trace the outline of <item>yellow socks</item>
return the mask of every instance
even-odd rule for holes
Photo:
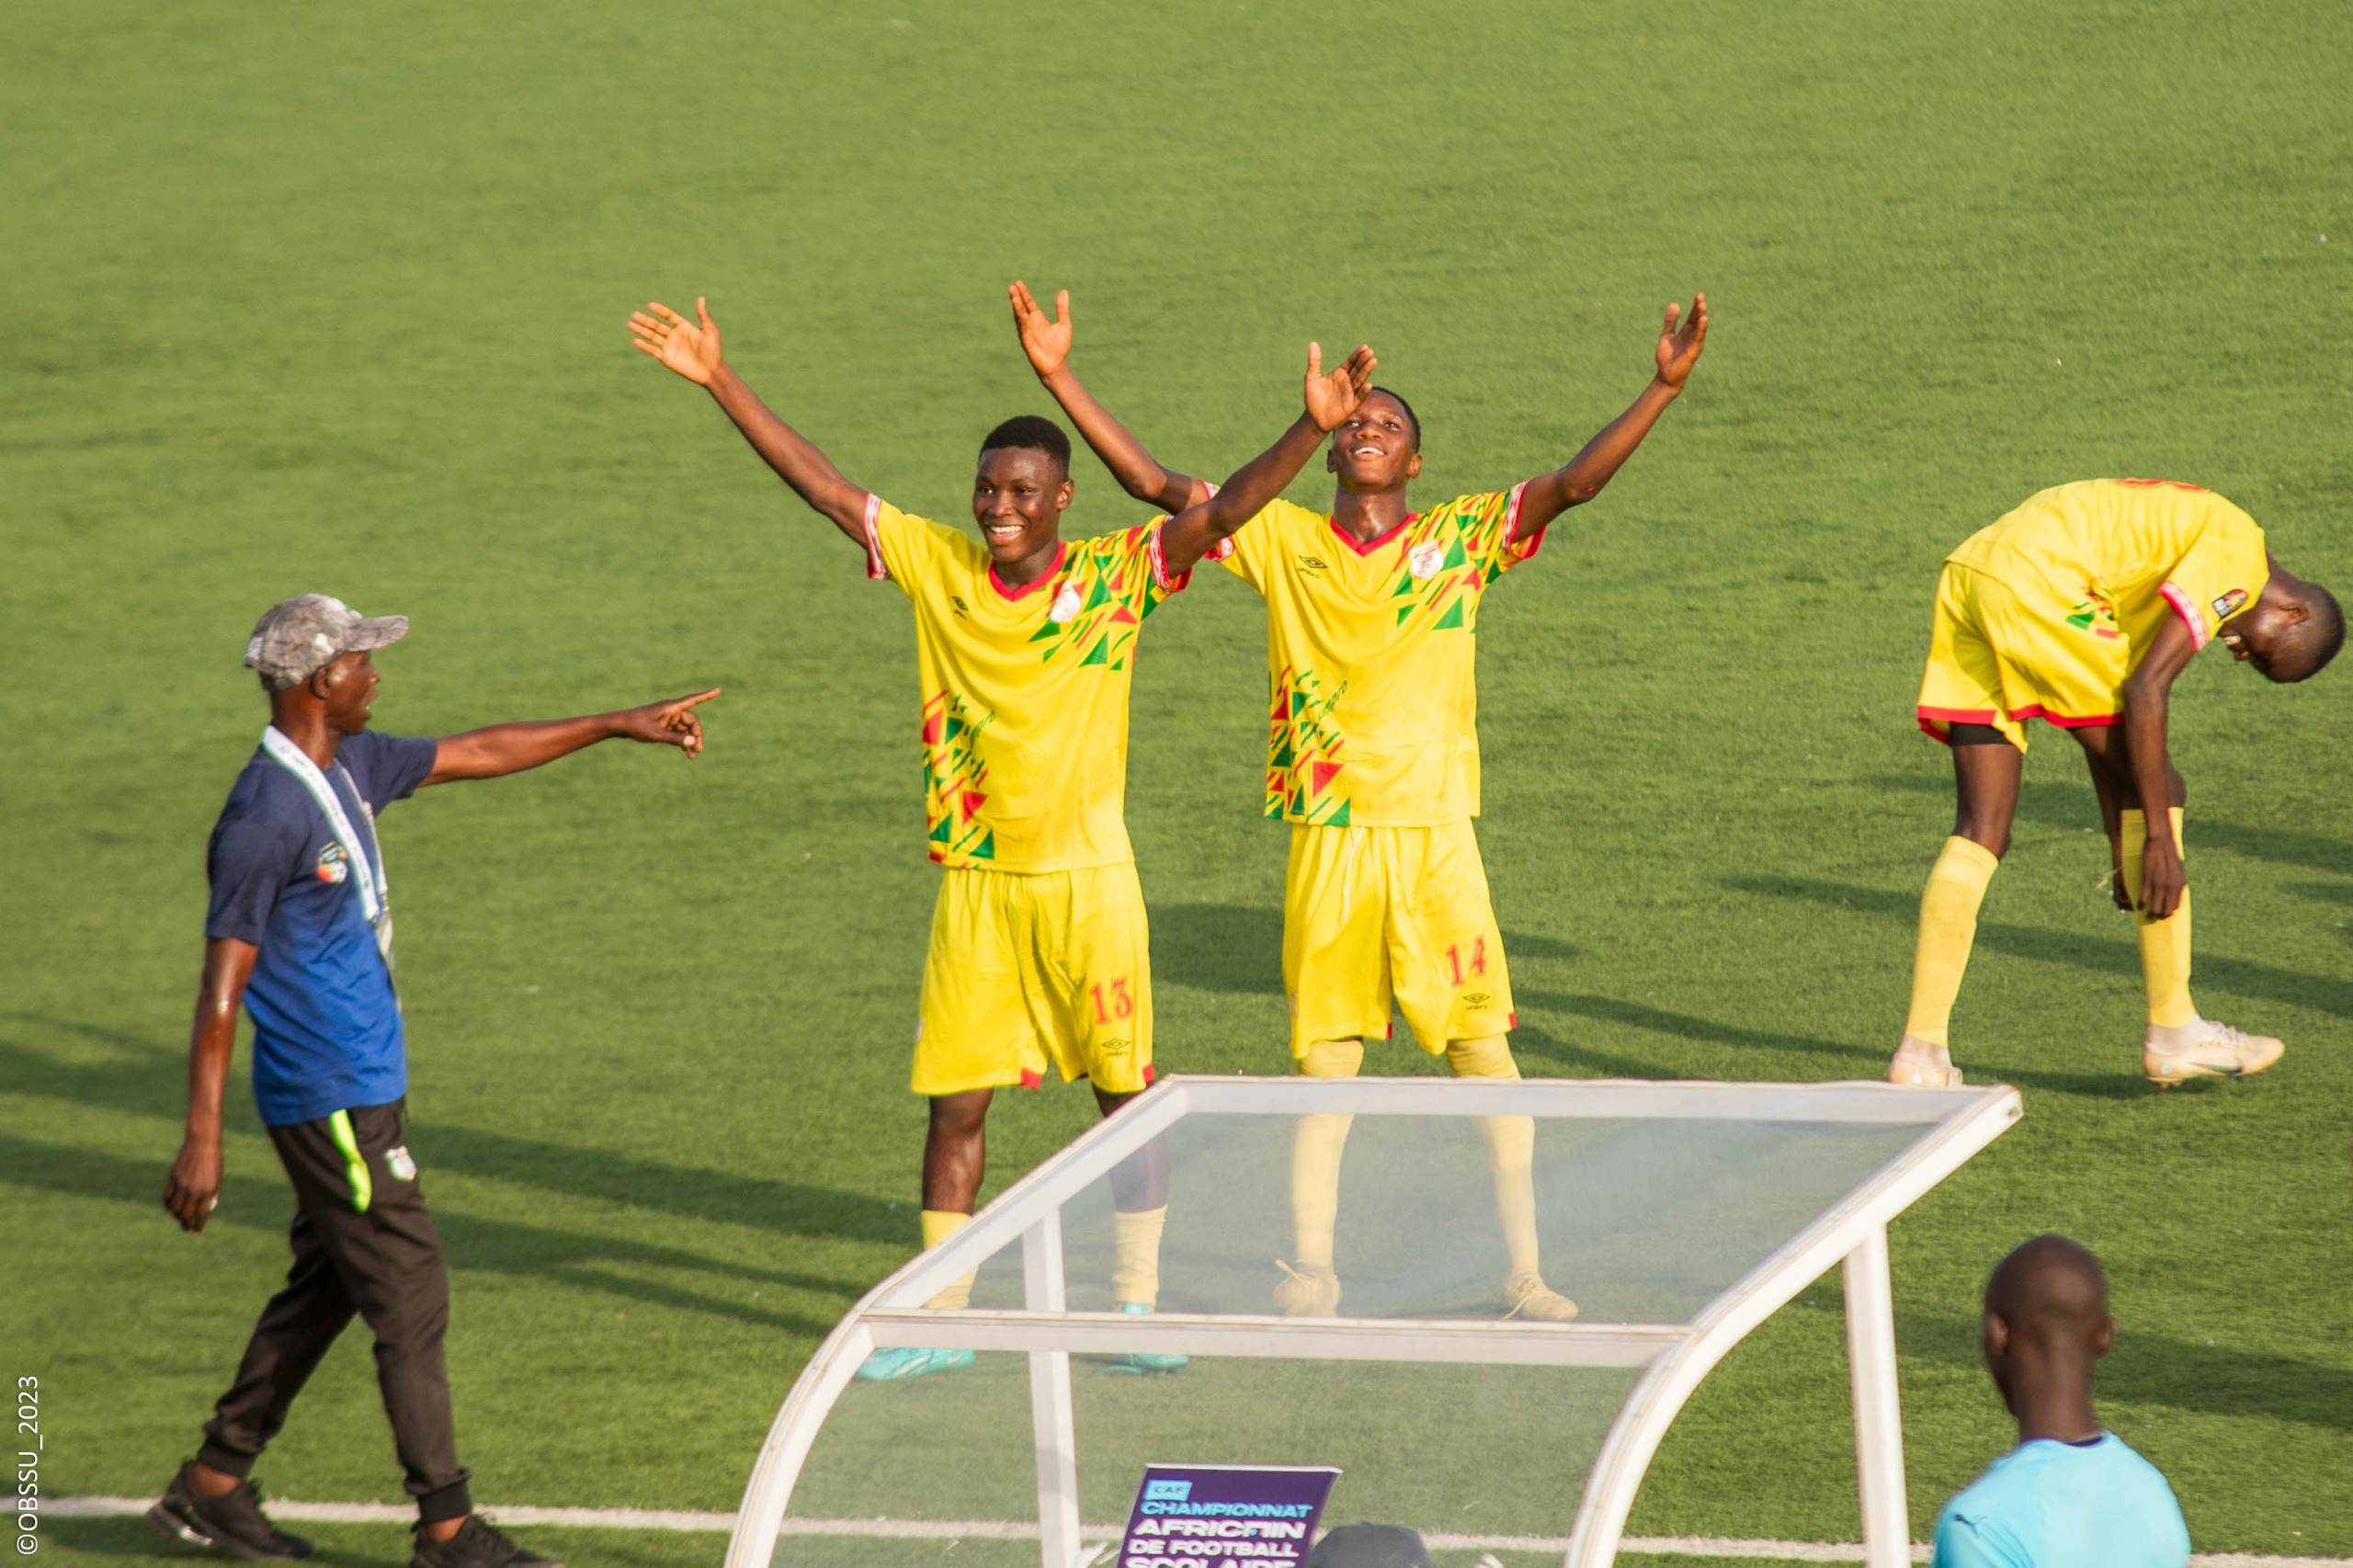
[[[1159,1278],[1159,1251],[1167,1210],[1164,1208],[1136,1212],[1115,1211],[1113,1217],[1114,1252],[1113,1291],[1115,1305],[1139,1304],[1147,1307],[1155,1306]]]
[[[1506,1247],[1510,1276],[1537,1274],[1540,1258],[1532,1176],[1534,1122],[1530,1116],[1480,1117],[1479,1131],[1487,1149],[1499,1222]],[[1446,1055],[1456,1076],[1517,1080],[1522,1077],[1504,1035],[1449,1042]]]
[[[1329,1270],[1333,1263],[1341,1158],[1353,1119],[1351,1114],[1320,1113],[1301,1117],[1295,1131],[1290,1178],[1297,1267]],[[1359,1072],[1363,1056],[1362,1040],[1313,1041],[1298,1062],[1302,1075],[1328,1078],[1353,1077]]]
[[[921,1214],[923,1241],[926,1249],[947,1239],[971,1221],[971,1214],[925,1210]],[[926,1303],[927,1307],[939,1310],[961,1310],[968,1306],[977,1268],[965,1274],[938,1293]]]
[[[2150,1024],[2159,1028],[2180,1028],[2198,1021],[2188,985],[2191,970],[2191,897],[2186,885],[2177,913],[2165,920],[2154,920],[2136,908],[2135,916]],[[2124,886],[2129,898],[2138,904],[2143,884],[2142,858],[2147,841],[2145,815],[2141,810],[2121,812],[2120,859]],[[2177,847],[2182,846],[2183,810],[2172,807],[2170,813]]]
[[[1930,873],[1921,903],[1912,996],[1904,1033],[1939,1046],[1949,1045],[1949,1017],[1972,946],[1980,903],[1999,859],[1990,849],[1958,835],[1948,838]]]
[[[1508,1048],[1507,1036],[1496,1035],[1480,1039],[1450,1041],[1446,1048],[1446,1055],[1451,1071],[1457,1077],[1487,1077],[1518,1080],[1522,1076]]]

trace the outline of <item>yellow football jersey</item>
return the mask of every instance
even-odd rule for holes
[[[930,858],[944,864],[1019,872],[1061,871],[1127,862],[1133,858],[1122,818],[1130,691],[1140,622],[1190,579],[1166,574],[1158,545],[1161,519],[1094,540],[1064,543],[1053,570],[1029,587],[1010,588],[998,580],[986,548],[957,529],[909,515],[870,494],[865,510],[870,576],[895,581],[915,606],[922,707],[921,731]]]
[[[2268,580],[2264,532],[2245,511],[2211,491],[2174,481],[2103,478],[2045,489],[1964,542],[1947,558],[1950,562],[1994,576],[2016,592],[2060,609],[2066,623],[2098,636],[2126,640],[2135,665],[2168,614],[2179,615],[2201,650],[2224,620],[2251,605]]]
[[[1543,536],[1516,537],[1521,486],[1511,491],[1461,497],[1408,519],[1370,544],[1358,545],[1328,517],[1278,499],[1237,533],[1225,564],[1258,590],[1267,601],[1271,697],[1265,814],[1318,825],[1430,826],[1476,816],[1480,806],[1474,649],[1478,608],[1485,588],[1504,571],[1536,553]]]

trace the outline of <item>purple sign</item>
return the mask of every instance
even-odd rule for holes
[[[1113,1568],[1272,1568],[1279,1564],[1304,1565],[1313,1543],[1316,1520],[1340,1471],[1336,1467],[1247,1466],[1148,1464]]]

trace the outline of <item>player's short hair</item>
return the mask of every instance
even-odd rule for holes
[[[1367,396],[1379,392],[1393,400],[1405,414],[1412,429],[1414,449],[1418,452],[1422,446],[1422,426],[1416,413],[1411,404],[1403,395],[1389,388],[1376,385],[1367,388]]]
[[[2278,678],[2289,683],[2300,682],[2316,674],[2332,661],[2344,644],[2346,628],[2344,611],[2335,596],[2318,584],[2304,583],[2302,599],[2307,610],[2306,619],[2285,632],[2270,662],[2275,672],[2284,664],[2290,673]]]
[[[1069,472],[1072,450],[1068,436],[1054,422],[1038,415],[1023,415],[1003,421],[985,437],[980,449],[983,453],[995,449],[1031,449],[1042,451],[1051,457],[1066,477]]]

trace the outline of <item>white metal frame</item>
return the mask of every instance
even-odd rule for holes
[[[1677,1412],[1731,1347],[1834,1264],[1842,1265],[1864,1542],[1869,1568],[1909,1564],[1910,1550],[1886,1227],[1893,1219],[2018,1119],[2023,1105],[2010,1087],[1923,1090],[1859,1083],[1786,1085],[1600,1080],[1264,1079],[1170,1077],[1030,1172],[945,1243],[926,1252],[868,1292],[817,1349],[779,1409],[748,1480],[725,1568],[768,1568],[791,1494],[818,1430],[861,1361],[877,1347],[920,1346],[1029,1353],[1043,1568],[1073,1568],[1082,1561],[1069,1355],[1126,1352],[1647,1369],[1609,1430],[1584,1489],[1563,1568],[1611,1565],[1642,1478]],[[1062,1206],[1187,1115],[1311,1114],[1841,1121],[1932,1125],[1928,1134],[1867,1178],[1685,1324],[1659,1324],[1282,1317],[1172,1312],[1133,1315],[1066,1310],[1061,1225]],[[1026,1305],[1020,1311],[930,1311],[921,1303],[1017,1240],[1023,1261]]]

